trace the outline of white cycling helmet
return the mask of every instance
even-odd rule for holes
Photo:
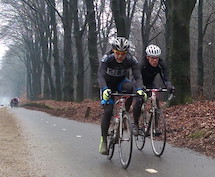
[[[117,39],[116,37],[112,43],[113,50],[114,49],[115,49],[119,51],[127,51],[130,46],[130,43],[126,38],[122,37],[117,37]]]
[[[154,45],[150,45],[146,48],[146,52],[147,56],[155,57],[159,57],[161,54],[161,50],[158,46]]]

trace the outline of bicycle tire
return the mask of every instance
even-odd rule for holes
[[[123,137],[120,137],[119,140],[119,154],[122,167],[125,169],[129,166],[132,155],[133,138],[131,125],[131,121],[129,116],[127,112],[123,112],[122,123],[122,135],[119,135]]]
[[[138,136],[134,136],[136,146],[138,150],[142,151],[143,147],[144,149],[146,138],[145,133],[146,121],[145,123],[146,119],[146,112],[144,104],[142,107],[141,114],[139,121],[139,132]]]
[[[115,147],[115,143],[114,136],[116,133],[114,129],[114,124],[115,123],[111,122],[108,132],[107,142],[108,152],[107,158],[110,160],[112,159],[114,153]]]
[[[162,110],[157,109],[159,110],[156,110],[158,119],[158,127],[157,127],[160,131],[161,132],[160,134],[156,134],[154,130],[155,130],[156,124],[155,119],[155,115],[154,113],[153,118],[151,124],[150,136],[151,138],[151,143],[154,154],[159,157],[163,154],[165,148],[166,142],[166,123],[164,115],[162,111]]]
[[[115,143],[112,142],[114,141],[110,141],[108,144],[108,152],[109,152],[107,156],[108,159],[111,160],[113,156],[115,148]]]
[[[136,146],[138,150],[142,151],[145,145],[145,141],[146,141],[145,137],[144,130],[145,129],[141,128],[140,127],[138,136],[134,136]]]

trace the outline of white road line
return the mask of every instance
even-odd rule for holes
[[[150,173],[158,173],[158,171],[154,169],[146,169],[144,170]]]

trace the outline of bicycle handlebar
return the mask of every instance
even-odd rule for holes
[[[168,91],[167,88],[156,88],[148,89],[148,88],[144,90],[147,92],[167,92]]]
[[[119,96],[132,97],[136,97],[141,95],[136,94],[122,93],[110,93],[111,96]]]
[[[146,90],[145,88],[145,92],[167,92],[168,91],[167,88],[150,88],[152,89],[147,88]],[[174,94],[174,92],[170,93],[170,94],[168,98],[168,100],[169,102],[172,98],[173,100]]]
[[[110,96],[115,96],[130,97],[141,97],[141,95],[132,93],[123,93],[113,92],[115,93],[110,93]],[[143,91],[148,92],[166,92],[168,91],[167,88],[152,88],[150,89],[148,88]],[[171,92],[168,98],[168,101],[170,101],[174,96],[173,92],[172,94]]]

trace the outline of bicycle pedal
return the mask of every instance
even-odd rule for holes
[[[153,132],[154,136],[159,136],[163,133],[154,133]]]
[[[162,134],[160,130],[155,130],[153,133],[154,136],[160,136]]]

